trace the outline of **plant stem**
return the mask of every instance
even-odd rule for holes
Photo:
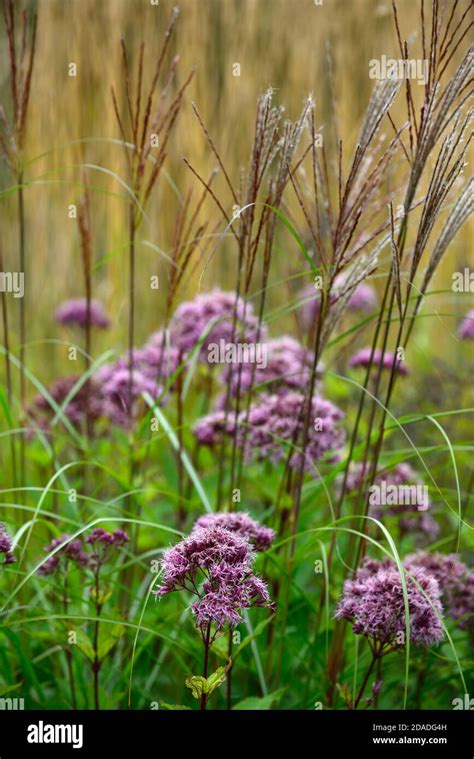
[[[12,407],[12,384],[10,359],[8,312],[6,297],[6,292],[1,292],[1,305],[3,328],[3,340],[5,348],[5,367],[6,377],[7,397],[10,410]],[[10,435],[10,445],[12,472],[12,484],[15,489],[17,486],[16,451],[14,438]],[[0,238],[0,271],[3,271],[3,250]]]
[[[25,292],[23,292],[23,296],[20,300],[20,346],[19,350],[20,370],[20,413],[21,425],[23,425],[23,416],[25,408],[26,390],[26,379],[24,362],[25,358],[26,329],[25,306]],[[26,257],[25,232],[25,220],[23,186],[23,171],[18,172],[18,215],[19,237],[19,267],[20,271],[23,275],[24,281],[26,281],[25,271]],[[23,484],[25,477],[25,442],[23,433],[20,437],[20,480]]]
[[[232,708],[232,666],[233,665],[229,664],[229,668],[227,674],[227,681],[226,685],[227,691],[226,695],[227,699],[227,709],[230,711]],[[229,629],[228,652],[228,657],[229,663],[231,662],[232,654],[233,638],[232,640],[233,633],[232,629]]]
[[[203,677],[207,679],[208,673],[210,642],[211,623],[208,623],[206,634],[204,641],[204,658],[203,673]],[[206,709],[208,694],[203,692],[201,696],[200,710],[204,710]]]
[[[72,663],[72,653],[69,647],[66,650],[66,660],[71,693],[72,706],[73,710],[77,710],[77,701],[74,674]],[[66,618],[68,613],[67,580],[67,573],[64,580],[63,597],[63,608]]]
[[[98,656],[99,638],[99,619],[102,607],[98,600],[99,598],[99,570],[97,569],[95,577],[96,609],[96,619],[94,631],[93,650],[94,648],[94,660],[92,665],[94,686],[94,707],[96,710],[100,710],[99,692],[99,683],[100,661]]]
[[[359,704],[364,692],[367,685],[368,680],[372,672],[373,668],[379,657],[380,652],[376,652],[375,647],[372,651],[372,660],[366,673],[363,680],[354,704],[354,710],[357,710]]]

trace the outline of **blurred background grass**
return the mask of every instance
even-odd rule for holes
[[[288,118],[296,119],[309,92],[316,99],[316,125],[322,125],[324,136],[332,132],[327,52],[331,50],[337,109],[347,166],[374,81],[368,78],[368,60],[384,55],[398,57],[391,5],[387,0],[325,0],[321,6],[309,0],[180,0],[181,12],[168,57],[179,54],[178,76],[174,86],[176,92],[192,67],[196,67],[175,132],[171,136],[166,164],[168,180],[162,177],[149,205],[148,216],[139,230],[137,252],[137,342],[141,343],[163,318],[167,266],[157,252],[142,243],[146,240],[166,251],[171,248],[173,227],[180,201],[193,186],[196,199],[201,189],[183,162],[184,155],[205,178],[216,164],[190,105],[195,101],[233,180],[237,185],[240,167],[248,162],[253,133],[256,97],[270,85],[275,88],[275,101],[284,104]],[[54,321],[54,310],[63,299],[83,294],[78,223],[68,217],[68,205],[80,203],[83,163],[99,165],[126,178],[122,147],[99,140],[119,137],[109,90],[112,84],[121,92],[120,63],[120,36],[126,40],[132,68],[136,67],[140,43],[145,41],[145,85],[150,80],[175,1],[160,0],[157,7],[147,0],[39,0],[26,6],[39,11],[37,50],[25,149],[26,181],[36,180],[26,189],[27,273],[28,365],[46,382],[66,363],[66,349],[42,341],[68,337]],[[95,264],[93,295],[103,300],[113,320],[112,333],[95,337],[94,354],[112,346],[122,352],[127,340],[127,196],[117,181],[103,173],[88,168],[83,175],[90,186]],[[452,363],[460,349],[454,334],[456,319],[440,320],[423,319],[423,343]],[[468,265],[472,252],[472,228],[466,227],[454,242],[433,284],[433,289],[451,289],[451,273]],[[13,193],[3,197],[0,212],[6,270],[17,270],[18,233],[16,220],[17,196]],[[305,267],[292,239],[280,230],[274,254],[271,279],[275,282]],[[233,288],[236,250],[232,240],[225,241],[205,279],[204,289],[215,283]],[[398,4],[402,32],[416,45],[419,7],[413,0],[400,0]],[[429,302],[444,312],[462,315],[472,304],[473,296],[448,293]],[[6,38],[3,30],[0,39],[1,78],[0,99],[8,114],[10,101]],[[284,304],[288,289],[283,285],[269,292],[270,308]],[[11,300],[9,308],[12,331],[17,335],[17,301]],[[393,111],[399,125],[405,118],[403,96]],[[2,164],[1,185],[4,190],[15,183]],[[208,201],[202,214],[217,222],[217,210]],[[160,276],[160,291],[150,290],[149,281],[152,274]],[[272,326],[275,334],[288,330],[288,318]],[[77,77],[68,77],[68,64],[77,64]],[[241,77],[233,76],[233,63],[240,63]],[[228,199],[220,177],[215,184]],[[335,164],[329,164],[329,173],[336,179]],[[295,202],[291,190],[287,194],[290,204]]]

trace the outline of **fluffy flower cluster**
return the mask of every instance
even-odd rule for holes
[[[303,326],[308,327],[316,321],[319,311],[321,303],[321,292],[312,285],[307,285],[300,291],[300,298],[305,300],[301,308],[301,315]],[[370,312],[376,308],[377,304],[377,297],[374,288],[365,283],[361,283],[354,290],[347,303],[347,310],[354,311]],[[346,276],[343,274],[336,277],[330,296],[330,300],[331,304],[337,301],[344,291]]]
[[[172,344],[183,354],[189,353],[203,337],[208,328],[208,335],[202,340],[201,357],[205,358],[208,346],[212,343],[217,343],[221,340],[228,342],[242,342],[247,343],[265,339],[266,331],[263,325],[259,326],[259,321],[255,314],[252,306],[232,292],[226,292],[216,289],[210,292],[197,295],[193,300],[182,303],[176,310],[170,322],[170,332]]]
[[[64,415],[74,427],[79,428],[83,427],[87,418],[93,423],[104,415],[104,409],[101,384],[95,379],[91,378],[78,389],[63,409]],[[34,399],[29,408],[29,413],[42,429],[48,429],[50,420],[57,413],[45,396],[39,393]],[[78,375],[70,375],[56,379],[48,389],[48,393],[58,406],[62,407],[74,387],[80,378]]]
[[[474,309],[467,312],[460,325],[459,324],[458,335],[460,339],[474,339]]]
[[[239,387],[241,393],[245,393],[253,386],[269,384],[271,392],[277,393],[284,392],[288,389],[301,390],[307,387],[310,381],[312,365],[312,354],[296,340],[288,335],[280,338],[269,340],[266,344],[266,366],[260,366],[248,363],[230,365],[224,370],[222,379],[226,383],[230,381],[232,395],[236,395]],[[318,365],[318,371],[322,371],[322,366]]]
[[[132,397],[133,415],[137,416],[142,393],[148,392],[154,399],[159,393],[159,389],[155,381],[143,373],[141,369],[134,367],[131,373],[125,359],[120,359],[116,364],[102,368],[97,375],[101,384],[102,410],[103,416],[109,419],[114,424],[118,426],[126,426],[129,417],[130,397],[130,387]]]
[[[398,570],[390,561],[380,562],[369,560],[356,573],[355,578],[345,581],[343,594],[336,611],[336,618],[352,621],[354,633],[367,637],[390,649],[400,647],[406,633],[404,598],[401,579]],[[410,641],[416,644],[430,646],[442,640],[444,633],[442,623],[442,608],[438,580],[423,569],[413,567],[406,579],[410,629]]]
[[[238,446],[244,449],[245,460],[249,462],[253,459],[278,461],[283,458],[287,449],[285,443],[301,445],[304,427],[304,417],[306,402],[302,394],[295,392],[288,392],[281,395],[262,396],[251,406],[247,417],[247,410],[241,411],[236,420],[235,415],[216,412],[200,420],[194,430],[199,441],[204,444],[213,445],[217,442],[222,434],[231,434],[236,431]],[[326,456],[331,462],[337,460],[345,439],[345,433],[339,424],[343,417],[343,412],[328,401],[318,396],[314,396],[311,403],[307,445],[305,455],[305,470],[312,471],[313,463]],[[290,467],[297,468],[301,460],[301,454],[297,451],[290,457]]]
[[[94,425],[101,419],[107,419],[117,426],[126,426],[128,419],[129,393],[129,370],[124,359],[120,359],[116,363],[104,366],[90,379],[76,391],[62,411],[74,427],[79,429],[84,427],[87,419]],[[52,416],[56,413],[47,398],[39,393],[29,408],[29,413],[41,428],[47,430]],[[147,391],[154,397],[158,392],[157,384],[139,369],[134,369],[132,390],[135,415],[142,392]],[[75,375],[57,378],[47,390],[58,406],[62,406],[79,378]]]
[[[246,512],[225,512],[219,513],[207,514],[199,517],[194,526],[193,530],[210,527],[219,527],[236,533],[242,537],[249,539],[255,550],[260,552],[268,549],[273,542],[275,535],[273,530],[263,526],[254,520]]]
[[[408,369],[401,359],[397,357],[392,352],[385,352],[382,358],[382,351],[375,348],[372,363],[370,360],[372,352],[372,347],[366,347],[353,355],[349,362],[349,366],[356,368],[368,368],[371,363],[374,372],[381,365],[383,370],[390,371],[395,363],[395,371],[399,374],[405,376],[408,374]]]
[[[85,328],[87,321],[87,301],[84,297],[65,301],[57,310],[55,316],[56,321],[61,324],[70,324],[79,326]],[[110,322],[100,301],[96,300],[91,300],[90,305],[90,325],[101,329],[105,329],[110,326]]]
[[[101,566],[108,560],[115,549],[123,547],[129,540],[129,536],[121,529],[115,531],[111,533],[101,528],[94,528],[86,539],[86,543],[90,546],[92,550],[90,555],[89,564],[93,569]]]
[[[142,393],[146,392],[154,399],[161,395],[165,385],[181,363],[181,357],[178,349],[170,344],[168,335],[165,331],[161,330],[152,335],[147,343],[141,348],[135,349],[133,353],[132,390],[133,417],[139,416],[141,410],[147,408],[141,402]],[[99,369],[95,376],[100,384],[101,391],[102,415],[118,426],[126,426],[129,418],[130,392],[130,363],[128,353],[113,363],[105,365]],[[172,384],[167,390],[173,390]]]
[[[164,553],[162,564],[163,572],[163,582],[156,594],[160,596],[182,589],[190,591],[198,599],[191,605],[197,627],[202,629],[214,622],[216,630],[237,625],[242,619],[241,613],[243,609],[257,606],[262,607],[272,607],[266,585],[253,571],[254,553],[248,539],[229,529],[214,525],[205,527],[196,526],[191,535]]]
[[[65,534],[60,537],[53,539],[49,545],[45,547],[45,552],[49,554],[52,550],[58,549],[55,554],[47,559],[42,564],[38,570],[38,573],[46,576],[54,573],[60,567],[66,567],[68,562],[73,562],[79,567],[84,567],[88,565],[89,558],[83,549],[83,545],[81,539],[70,540],[69,534]]]
[[[16,562],[16,558],[13,553],[12,548],[12,540],[10,536],[7,532],[4,524],[0,522],[0,554],[3,554],[4,556],[3,564],[11,564]]]
[[[57,549],[54,555],[45,560],[37,571],[40,575],[51,575],[59,568],[67,568],[68,561],[80,568],[95,568],[102,565],[109,557],[112,549],[121,547],[130,539],[124,531],[120,530],[110,533],[100,528],[94,528],[85,540],[86,545],[90,545],[92,550],[86,551],[81,538],[70,540],[70,536],[66,534],[54,539],[44,550],[48,554]]]
[[[195,425],[193,431],[197,439],[200,444],[212,447],[218,444],[222,437],[230,435],[235,431],[236,425],[236,415],[234,411],[226,412],[222,410],[218,410],[207,415],[199,420]]]
[[[164,330],[160,330],[152,334],[150,338],[141,351],[138,356],[138,364],[143,373],[153,377],[159,382],[169,379],[176,371],[182,361],[182,355],[178,347],[170,342],[169,334]]]
[[[446,610],[460,628],[474,630],[474,572],[454,554],[447,555],[439,553],[418,552],[407,556],[404,562],[406,569],[410,572],[414,569],[422,569],[438,581],[441,593],[441,599]]]

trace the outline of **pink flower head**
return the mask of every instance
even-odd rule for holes
[[[474,308],[473,310],[468,311],[459,326],[458,333],[459,338],[463,340],[465,339],[474,340]]]
[[[406,631],[404,597],[400,575],[397,568],[389,562],[376,562],[370,559],[368,564],[357,571],[355,577],[345,582],[343,593],[336,612],[336,618],[352,621],[354,632],[376,641],[387,647],[394,648],[400,647]],[[410,637],[411,642],[422,645],[432,645],[442,640],[444,635],[441,619],[442,613],[439,584],[434,577],[421,568],[413,568],[406,580],[408,602]]]
[[[7,532],[4,524],[0,522],[0,554],[4,554],[4,559],[3,564],[11,564],[16,562],[16,558],[12,551],[12,546],[13,542],[10,536]]]
[[[236,431],[238,447],[244,448],[245,460],[250,463],[251,459],[280,461],[288,450],[288,445],[301,444],[304,426],[304,417],[306,400],[301,393],[287,391],[280,395],[262,395],[251,406],[248,413],[245,409],[235,419],[235,414],[228,413],[226,425],[226,412],[216,412],[200,420],[195,428],[195,433],[203,444],[215,445],[223,436],[228,436]],[[342,411],[328,401],[318,396],[313,396],[310,407],[311,423],[308,432],[308,439],[305,454],[305,469],[309,471],[313,469],[313,463],[320,460],[324,457],[330,461],[337,460],[345,439],[345,433],[340,423],[344,415]],[[291,455],[290,465],[293,469],[298,468],[302,453],[297,451]]]
[[[389,352],[385,352],[382,360],[382,352],[379,348],[374,350],[372,362],[370,360],[373,348],[367,347],[352,355],[348,365],[356,369],[357,367],[368,368],[370,364],[375,372],[381,364],[383,370],[390,371],[395,363],[395,372],[401,375],[408,375],[408,369],[401,359],[397,358],[394,353]]]
[[[208,293],[198,294],[193,300],[182,303],[176,310],[170,322],[170,333],[172,344],[183,354],[189,353],[198,343],[202,339],[207,328],[209,332],[203,340],[201,355],[204,359],[208,346],[212,343],[217,343],[221,340],[234,343],[239,342],[249,343],[265,337],[266,331],[254,313],[253,306],[232,292],[226,292],[216,289]]]
[[[52,574],[61,566],[66,566],[69,561],[73,563],[80,568],[87,566],[89,560],[87,555],[84,551],[82,541],[78,539],[71,540],[69,535],[65,534],[60,537],[53,539],[49,545],[45,548],[45,552],[50,554],[54,549],[58,549],[53,555],[44,561],[37,571],[42,575],[48,575]]]
[[[129,540],[129,536],[121,529],[115,531],[111,533],[99,527],[93,529],[86,539],[86,543],[91,546],[92,550],[90,557],[90,565],[93,569],[102,566],[110,557],[115,550],[124,546]]]
[[[374,288],[366,283],[361,282],[353,291],[347,303],[347,311],[354,311],[371,312],[377,307],[377,296]],[[321,303],[321,291],[317,289],[312,285],[307,285],[300,291],[300,298],[306,301],[301,307],[302,322],[305,327],[308,327],[315,323],[318,315]],[[344,292],[347,275],[344,273],[337,276],[335,279],[329,296],[331,305],[337,302]]]
[[[419,552],[407,556],[404,562],[406,569],[410,572],[414,569],[421,569],[438,580],[443,603],[447,611],[462,629],[474,629],[474,572],[454,554]]]
[[[164,553],[162,562],[163,582],[155,594],[162,596],[174,591],[187,590],[198,598],[191,606],[197,626],[202,629],[213,622],[216,630],[234,626],[240,622],[242,609],[254,606],[271,606],[266,584],[253,573],[254,554],[247,538],[219,526],[200,527],[196,526],[191,535]]]
[[[55,314],[56,321],[61,324],[68,324],[77,325],[83,328],[86,327],[88,315],[87,310],[87,301],[84,297],[65,301],[57,310]],[[97,300],[90,300],[90,325],[104,330],[110,326],[110,321],[106,314],[102,304]]]
[[[58,406],[63,406],[66,399],[71,398],[63,409],[64,415],[74,427],[79,428],[85,425],[86,419],[95,424],[105,413],[103,402],[101,385],[96,378],[91,378],[81,385],[71,396],[71,392],[80,379],[79,375],[69,375],[56,379],[48,388],[48,393]],[[50,418],[57,412],[48,399],[43,394],[38,394],[34,399],[29,409],[31,416],[46,429],[49,425]]]
[[[292,337],[287,336],[271,340],[263,344],[266,351],[266,366],[248,363],[232,364],[225,368],[222,379],[226,384],[230,378],[232,395],[236,396],[238,389],[242,393],[247,392],[252,386],[267,385],[270,392],[282,393],[289,389],[304,390],[310,382],[313,359],[312,353]],[[323,367],[321,363],[318,367],[318,374],[322,371]]]
[[[222,513],[207,514],[198,518],[193,529],[193,532],[197,529],[215,526],[229,530],[249,539],[257,551],[265,551],[270,547],[274,539],[275,535],[273,530],[261,525],[250,517],[247,513],[241,512],[224,512]]]

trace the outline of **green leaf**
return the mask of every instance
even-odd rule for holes
[[[98,657],[99,661],[101,661],[106,658],[106,657],[118,641],[122,635],[124,631],[124,627],[119,624],[114,626],[109,636],[103,640],[100,640],[98,648]]]
[[[228,660],[229,645],[227,636],[221,635],[212,643],[212,653],[223,659]]]
[[[18,689],[22,684],[23,686],[23,681],[21,682],[13,685],[5,686],[0,686],[0,697],[2,697],[11,692]]]
[[[241,643],[233,653],[234,660],[254,639],[258,637],[261,633],[272,620],[275,617],[272,615],[258,624],[257,624],[252,634],[245,637]]]
[[[207,683],[207,691],[206,691],[209,695],[226,680],[226,678],[228,667],[221,666],[213,673],[209,676]]]
[[[100,590],[98,596],[97,595],[96,588],[93,586],[90,591],[91,599],[95,604],[99,604],[102,608],[113,593],[111,588],[105,588],[102,590]]]
[[[185,682],[186,686],[191,689],[192,695],[194,698],[199,699],[201,698],[202,694],[207,692],[206,688],[207,684],[207,680],[202,676],[193,676],[186,678]]]
[[[81,630],[76,630],[76,646],[92,663],[95,659],[95,655],[92,643],[89,637]]]
[[[206,694],[211,695],[217,687],[218,687],[225,681],[227,672],[229,665],[225,667],[220,667],[207,678],[200,676],[192,676],[187,678],[185,682],[186,686],[191,689],[193,697],[197,699],[201,698],[202,694]]]
[[[233,707],[234,710],[271,710],[274,704],[280,699],[283,694],[285,689],[280,689],[263,697],[250,697],[243,700]]]
[[[187,706],[181,705],[169,704],[159,699],[159,703],[161,707],[167,710],[191,710],[191,708]]]

